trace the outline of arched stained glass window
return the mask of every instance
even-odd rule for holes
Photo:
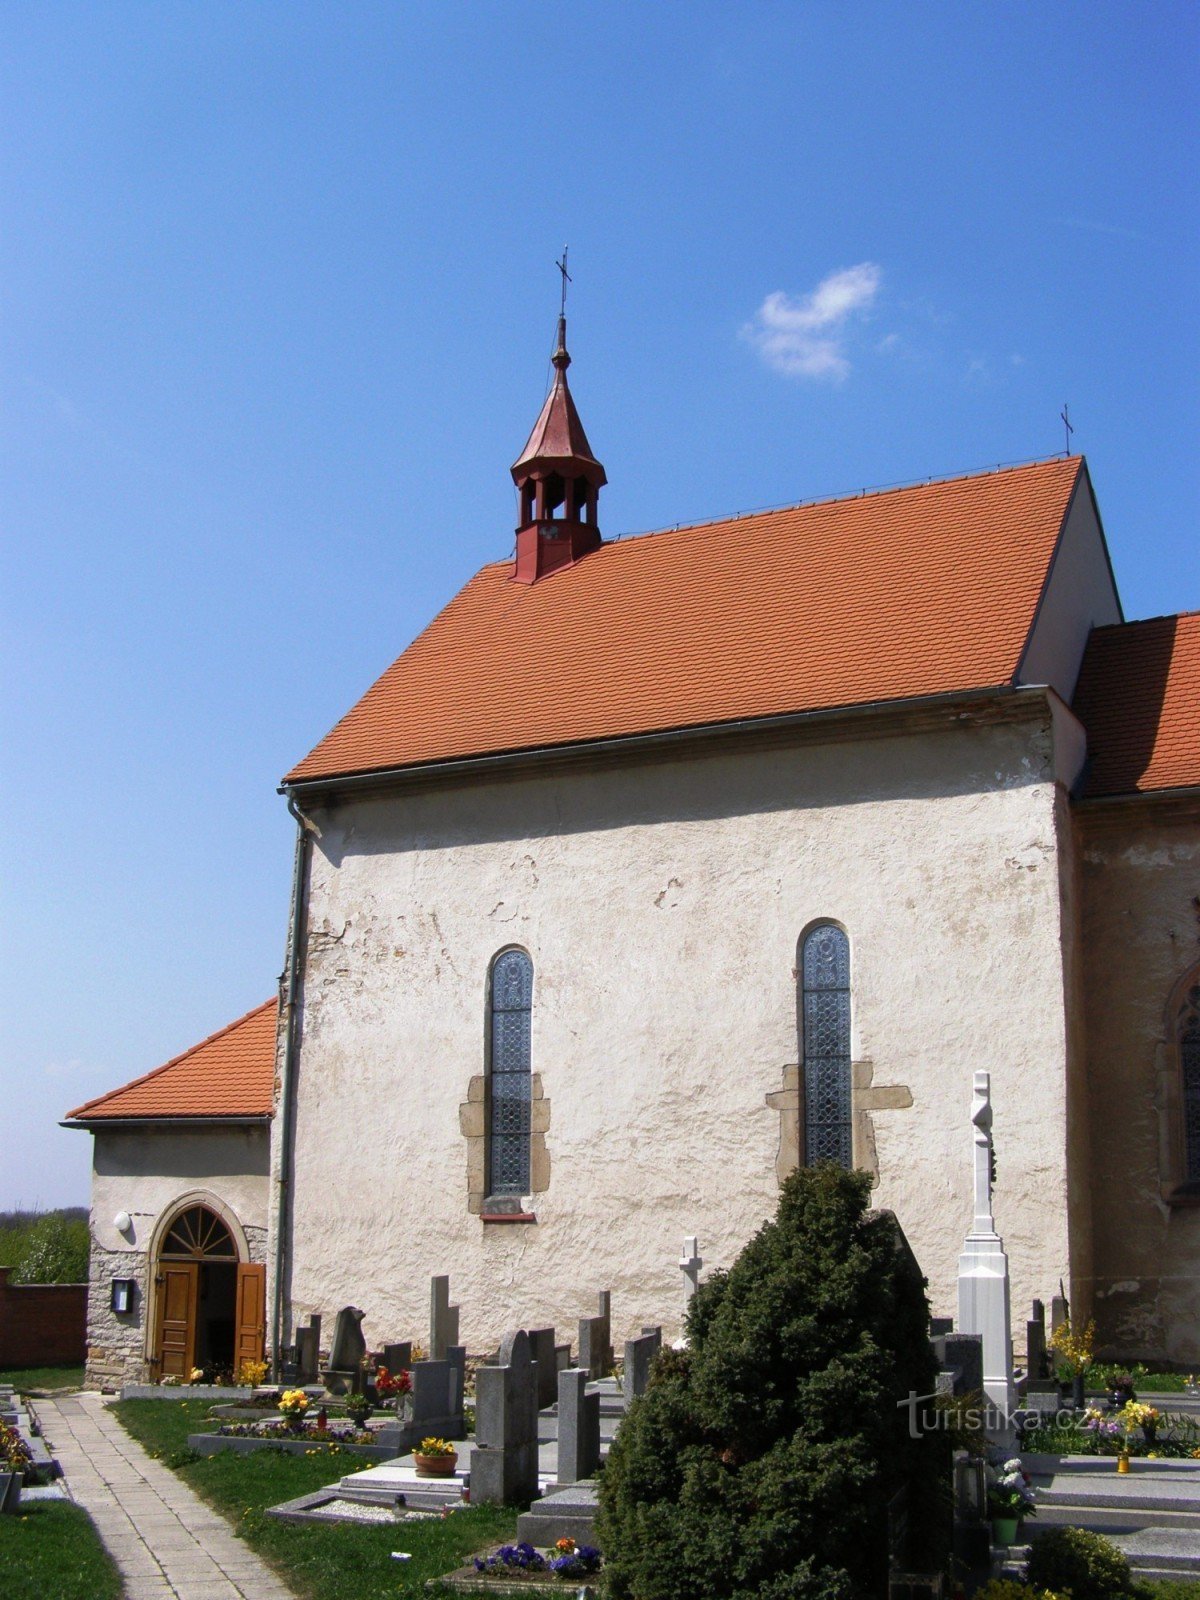
[[[1183,1107],[1186,1180],[1189,1185],[1200,1184],[1200,983],[1186,993],[1178,1024],[1178,1045]]]
[[[524,951],[513,949],[498,954],[492,965],[490,991],[490,1052],[488,1082],[488,1193],[493,1196],[526,1195],[530,1187],[532,961]]]
[[[813,928],[803,939],[801,951],[801,1021],[805,1117],[805,1161],[810,1164],[829,1160],[847,1169],[852,1166],[851,1098],[851,1039],[849,945],[846,934],[834,925],[824,924]]]

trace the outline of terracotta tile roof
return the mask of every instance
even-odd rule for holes
[[[277,1002],[272,999],[158,1068],[113,1091],[93,1099],[68,1113],[68,1119],[86,1122],[119,1119],[266,1117],[272,1113],[277,1011]]]
[[[1090,762],[1084,792],[1087,797],[1128,794],[1200,785],[1200,613],[1195,612],[1097,628],[1090,635],[1073,707],[1087,730]]]
[[[1004,684],[1014,678],[1082,461],[1071,457],[932,484],[752,515],[605,544],[571,567],[527,587],[511,581],[511,562],[494,563],[481,570],[285,780],[291,782],[440,760]]]

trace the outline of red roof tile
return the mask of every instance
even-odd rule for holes
[[[1130,794],[1200,785],[1200,612],[1099,627],[1090,635],[1073,707],[1087,730],[1090,762],[1084,791],[1087,797]]]
[[[69,1119],[86,1122],[120,1119],[267,1117],[272,1113],[277,1012],[277,1001],[271,1000],[154,1070],[113,1091],[93,1099],[67,1114]]]
[[[1082,462],[1073,457],[927,485],[748,516],[605,544],[572,566],[529,586],[512,582],[509,562],[484,567],[286,779],[291,782],[469,756],[1006,684],[1014,678]]]

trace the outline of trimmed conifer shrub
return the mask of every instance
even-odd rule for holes
[[[887,1589],[888,1502],[906,1486],[913,1555],[926,1570],[939,1570],[949,1529],[949,1441],[940,1431],[910,1436],[908,1396],[932,1394],[935,1375],[923,1278],[893,1216],[868,1210],[869,1177],[828,1166],[801,1169],[786,1180],[775,1220],[765,1224],[726,1274],[715,1274],[694,1294],[687,1324],[689,1349],[659,1355],[645,1395],[631,1405],[601,1477],[598,1532],[613,1600],[873,1600]]]
[[[1113,1600],[1134,1592],[1129,1561],[1123,1552],[1107,1538],[1092,1530],[1070,1527],[1055,1527],[1037,1535],[1033,1543],[1028,1570],[1028,1581],[1035,1586],[1068,1591],[1074,1600]]]

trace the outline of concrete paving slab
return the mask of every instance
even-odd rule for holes
[[[100,1395],[88,1392],[67,1401],[47,1399],[40,1402],[42,1426],[63,1468],[68,1493],[88,1510],[121,1572],[126,1600],[291,1600],[291,1592],[276,1575],[235,1537],[228,1525],[200,1501],[172,1471],[151,1457],[121,1427]],[[224,1554],[230,1570],[220,1565]]]

